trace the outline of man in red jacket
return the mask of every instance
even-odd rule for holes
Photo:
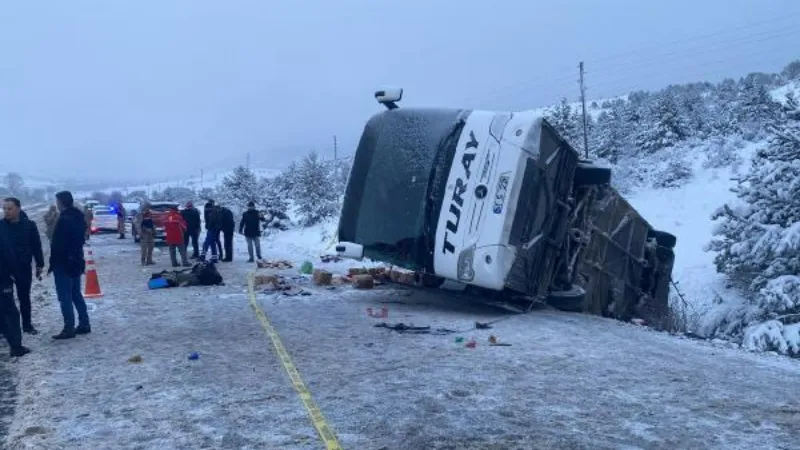
[[[166,243],[168,244],[171,261],[174,268],[179,266],[176,255],[177,250],[180,254],[182,263],[184,267],[190,267],[191,265],[188,260],[184,239],[184,233],[186,233],[187,225],[184,219],[179,213],[176,207],[170,210],[164,222],[166,237]]]

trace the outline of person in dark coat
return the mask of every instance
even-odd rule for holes
[[[222,227],[222,221],[220,208],[212,203],[204,208],[204,213],[206,225],[206,234],[202,248],[200,260],[205,260],[209,249],[211,249],[212,257],[212,262],[216,262],[218,258],[218,247],[219,237]]]
[[[41,279],[44,267],[44,260],[40,235],[36,223],[30,220],[25,212],[21,210],[21,204],[19,199],[12,197],[4,198],[4,217],[3,221],[6,228],[15,253],[14,282],[19,300],[23,331],[30,334],[39,334],[32,324],[31,289],[33,280],[32,263],[35,259],[36,269],[36,278]]]
[[[0,330],[8,343],[11,357],[19,357],[29,353],[30,349],[22,345],[22,333],[20,325],[20,315],[13,297],[14,285],[13,272],[17,265],[7,226],[4,221],[0,223]]]
[[[232,262],[233,258],[233,238],[235,230],[235,221],[233,212],[228,207],[221,207],[222,228],[221,229],[224,240],[224,253],[222,257],[222,262]]]
[[[262,259],[260,242],[261,230],[261,222],[265,220],[259,211],[255,209],[255,205],[252,201],[247,204],[248,209],[243,213],[238,232],[246,237],[249,257],[248,262],[254,262],[254,246],[257,259]]]
[[[126,223],[126,211],[122,203],[123,202],[117,202],[115,209],[116,209],[116,214],[117,218],[118,226],[119,239],[125,239]]]
[[[193,206],[193,202],[189,201],[186,204],[186,208],[180,213],[187,225],[187,229],[184,235],[184,245],[188,250],[190,239],[193,247],[193,251],[192,258],[195,259],[199,258],[199,248],[198,244],[200,231],[202,227],[200,214],[198,210]]]
[[[216,205],[214,200],[208,200],[204,207],[204,217],[205,227],[208,232],[209,228],[209,214],[213,213],[216,214],[219,210]],[[221,228],[217,228],[216,239],[215,243],[220,259],[222,256],[223,248],[220,240]]]
[[[86,224],[84,214],[74,206],[74,200],[72,194],[68,191],[63,191],[56,194],[57,203],[60,213],[51,245],[50,261],[48,273],[53,273],[55,282],[56,291],[64,321],[64,329],[52,339],[68,339],[73,338],[78,334],[89,334],[91,330],[87,307],[81,291],[81,278],[85,271],[85,264],[83,247],[85,243]],[[75,310],[78,314],[78,327],[75,326]]]

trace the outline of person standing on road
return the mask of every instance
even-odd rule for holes
[[[85,234],[85,241],[89,241],[91,234],[91,227],[93,222],[94,216],[92,208],[90,205],[85,205],[84,210],[84,218],[86,227]]]
[[[3,210],[4,214],[3,222],[15,253],[14,282],[20,304],[23,331],[30,334],[39,334],[32,324],[31,289],[33,280],[32,267],[33,259],[36,264],[36,277],[41,280],[44,267],[44,260],[40,235],[37,225],[27,217],[21,209],[21,204],[19,199],[12,197],[4,198]]]
[[[46,227],[45,232],[48,239],[51,242],[55,228],[59,215],[57,207],[54,203],[50,207],[47,212],[44,216],[44,220]]]
[[[15,303],[13,296],[13,290],[14,281],[12,275],[13,271],[16,266],[15,256],[13,250],[12,243],[8,235],[8,231],[4,223],[0,223],[0,329],[9,345],[11,357],[20,357],[30,352],[30,349],[22,345],[22,332],[20,326],[20,315]]]
[[[50,261],[48,273],[53,273],[57,295],[59,301],[64,322],[64,329],[52,339],[68,339],[73,338],[78,334],[89,334],[91,330],[87,307],[81,291],[81,278],[85,271],[85,264],[83,247],[85,243],[86,229],[85,217],[79,209],[75,208],[72,194],[68,191],[63,191],[56,194],[57,203],[60,214],[51,245]],[[78,326],[75,328],[75,310],[78,314]]]
[[[247,205],[248,209],[243,213],[238,232],[246,237],[249,257],[248,262],[254,262],[254,246],[257,259],[262,260],[260,241],[261,231],[261,223],[265,218],[256,210],[254,202],[250,201]]]
[[[232,262],[233,258],[233,238],[235,230],[235,221],[233,213],[228,207],[221,207],[222,228],[222,232],[224,239],[224,255],[222,258],[222,262]]]
[[[155,226],[152,217],[149,205],[145,205],[142,210],[141,217],[138,227],[140,241],[141,255],[141,263],[143,266],[154,264],[152,257],[155,243]]]
[[[218,245],[220,232],[222,228],[221,210],[210,201],[204,209],[204,212],[206,224],[206,234],[201,253],[201,260],[205,260],[210,247],[212,256],[212,262],[216,262],[218,259]]]
[[[118,202],[115,209],[116,209],[117,223],[118,227],[119,239],[125,239],[125,230],[126,226],[125,221],[126,215],[126,211],[122,203]]]
[[[166,242],[169,247],[169,251],[171,262],[173,267],[179,267],[177,259],[176,252],[180,254],[181,262],[184,267],[190,267],[191,265],[187,258],[186,248],[184,244],[184,234],[186,233],[187,225],[184,219],[178,211],[177,207],[173,207],[165,218],[164,225],[166,237]]]
[[[193,247],[192,259],[196,259],[199,258],[199,249],[198,242],[202,224],[201,225],[200,213],[193,205],[193,201],[187,201],[185,210],[181,211],[181,215],[186,223],[187,229],[184,238],[184,247],[188,250],[190,239]]]

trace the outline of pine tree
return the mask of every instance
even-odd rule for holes
[[[708,86],[701,84],[693,84],[677,92],[680,115],[685,118],[686,134],[692,136],[696,136],[700,138],[706,138],[709,134],[711,130],[711,120],[708,107],[703,97]]]
[[[556,130],[571,146],[577,150],[582,148],[580,137],[581,130],[580,119],[576,111],[571,107],[566,98],[562,98],[560,104],[547,114],[546,119]]]
[[[235,213],[239,213],[245,209],[247,203],[251,201],[258,202],[261,196],[260,189],[261,186],[255,174],[244,166],[238,166],[232,172],[223,179],[222,183],[218,189],[217,196],[218,203],[226,206],[232,209]]]
[[[274,180],[277,190],[289,198],[294,198],[295,194],[295,189],[298,176],[300,169],[296,161],[292,161]]]
[[[298,168],[297,175],[294,185],[294,199],[303,226],[312,226],[327,218],[334,216],[338,209],[339,192],[337,192],[325,164],[320,161],[316,152],[311,152],[302,162]]]
[[[290,223],[288,215],[288,201],[275,179],[262,178],[260,181],[260,186],[259,190],[261,198],[258,204],[265,213],[266,223],[265,228],[287,230]]]
[[[646,151],[653,152],[657,151],[661,149],[673,146],[687,137],[685,120],[681,116],[678,106],[672,95],[662,92],[657,97],[648,114],[649,120],[644,122],[650,125],[641,128],[636,140],[637,146]]]
[[[742,82],[737,119],[749,139],[757,139],[762,137],[768,125],[776,119],[780,110],[780,105],[772,99],[765,85],[759,81],[759,77],[753,76],[748,76]]]
[[[713,217],[719,221],[710,249],[717,252],[715,259],[717,269],[756,295],[754,301],[761,312],[761,318],[768,318],[783,314],[800,312],[800,106],[793,96],[787,96],[787,101],[781,112],[781,124],[769,126],[771,133],[768,146],[758,151],[753,160],[750,170],[739,182],[736,193],[743,206],[735,208],[725,205]]]
[[[624,103],[620,104],[618,103],[610,106],[608,110],[601,113],[598,118],[594,133],[592,133],[594,145],[593,146],[594,153],[599,157],[604,158],[615,164],[626,149],[628,140],[627,127],[624,120],[623,113]]]

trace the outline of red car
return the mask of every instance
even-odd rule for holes
[[[149,202],[151,217],[155,226],[155,239],[158,241],[163,241],[166,239],[166,235],[164,225],[164,221],[172,208],[180,208],[180,204],[176,202],[158,202],[153,201]],[[139,233],[136,225],[136,221],[134,221],[134,241],[139,243]]]

